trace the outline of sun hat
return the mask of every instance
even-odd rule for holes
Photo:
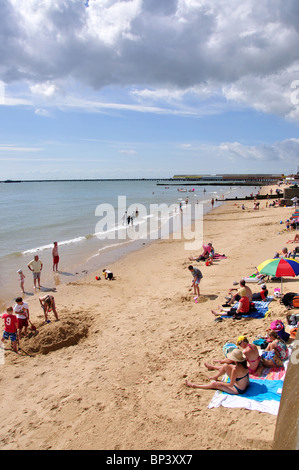
[[[246,360],[246,358],[242,352],[242,351],[238,349],[235,349],[233,350],[227,354],[227,358],[233,361],[238,362],[242,362]]]

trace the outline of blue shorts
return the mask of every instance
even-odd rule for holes
[[[17,336],[16,332],[14,333],[12,333],[5,331],[3,333],[3,337],[6,341],[7,340],[10,338],[12,342],[18,341],[17,340]]]

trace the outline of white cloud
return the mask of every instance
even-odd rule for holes
[[[127,155],[135,155],[138,153],[135,150],[131,149],[121,149],[123,150],[119,150],[119,153]]]
[[[47,81],[43,83],[38,83],[31,86],[30,87],[31,92],[34,94],[41,95],[45,97],[53,97],[58,92],[58,88],[55,84],[48,81]]]
[[[43,150],[42,148],[34,147],[23,147],[11,145],[0,145],[0,152],[22,152],[20,153],[29,152],[38,152]]]
[[[227,142],[219,145],[219,149],[222,154],[226,156],[239,161],[242,160],[272,162],[285,162],[286,166],[290,164],[294,165],[298,162],[299,146],[299,139],[293,138],[274,143],[270,145],[262,144],[263,145],[245,146],[238,142]]]
[[[40,108],[36,108],[35,110],[35,114],[41,116],[47,117],[51,117],[53,115],[48,111],[50,110]]]
[[[69,100],[67,85],[72,82],[98,91],[112,85],[128,90],[128,102],[124,106],[130,107],[129,99],[149,105],[154,102],[160,104],[151,108],[151,112],[160,112],[164,105],[171,105],[180,112],[193,113],[199,102],[211,99],[220,99],[268,113],[274,113],[295,120],[299,120],[299,112],[290,100],[291,82],[299,78],[299,5],[295,0],[284,1],[280,0],[231,0],[227,2],[220,0],[145,0],[91,0],[87,3],[83,0],[8,0],[0,5],[0,51],[1,57],[0,80],[8,84],[19,82],[28,83],[34,101],[39,97],[47,100],[56,99],[63,87],[59,103]],[[192,111],[191,99],[196,99],[195,106]],[[42,110],[45,106],[37,105]]]

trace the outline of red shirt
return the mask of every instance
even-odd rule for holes
[[[240,309],[240,313],[248,313],[250,308],[250,305],[248,297],[242,297],[239,302],[242,302],[242,308]]]
[[[264,288],[260,293],[262,301],[263,300],[265,300],[267,298],[268,294],[268,290],[264,290]]]
[[[2,317],[4,320],[5,327],[5,331],[9,333],[15,333],[17,328],[17,318],[15,315],[6,313],[2,315]]]

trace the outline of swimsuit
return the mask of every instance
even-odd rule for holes
[[[242,389],[238,388],[235,384],[234,387],[237,390],[238,394],[244,394],[246,390],[248,385],[244,388],[246,389]],[[240,378],[237,378],[236,381],[237,382],[247,377],[249,377],[249,371],[247,374]]]
[[[259,361],[256,368],[254,369],[248,368],[250,374],[253,374],[258,368],[260,364],[260,356],[259,356],[254,360],[248,360],[247,358],[247,362],[252,363],[256,362],[258,359]],[[249,348],[252,349],[253,349],[252,345],[249,345]]]

